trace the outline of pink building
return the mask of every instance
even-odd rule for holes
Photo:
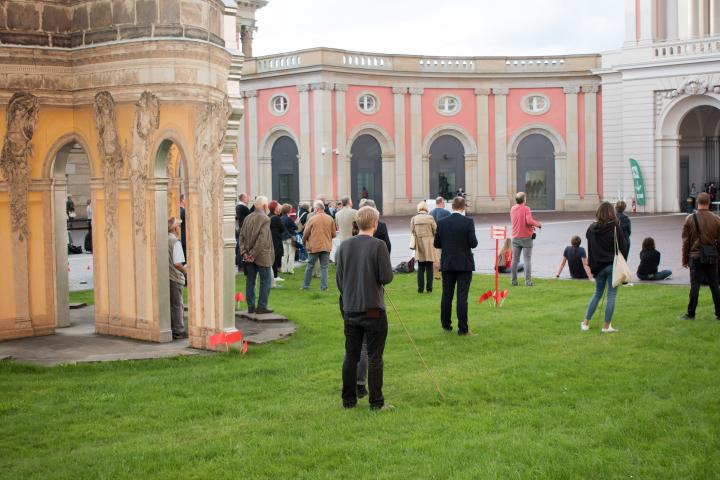
[[[294,204],[324,195],[328,200],[350,195],[357,202],[365,189],[385,214],[412,214],[418,201],[440,195],[449,197],[462,187],[475,212],[506,211],[517,191],[526,191],[532,207],[544,210],[593,210],[602,194],[601,108],[600,78],[592,73],[601,63],[598,55],[519,58],[450,58],[373,54],[326,49],[315,49],[246,60],[240,87],[245,109],[238,150],[239,189],[253,195],[262,193]]]

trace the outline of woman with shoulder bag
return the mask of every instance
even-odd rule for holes
[[[434,262],[438,261],[433,243],[437,227],[435,221],[432,216],[428,214],[428,205],[423,201],[417,205],[417,215],[411,219],[411,233],[410,248],[415,250],[415,257],[418,266],[417,271],[418,293],[422,293],[426,289],[427,293],[431,293],[433,288],[433,266]]]
[[[607,300],[605,311],[603,333],[613,333],[618,331],[612,327],[611,323],[616,301],[617,285],[613,285],[613,276],[614,264],[621,264],[617,268],[628,269],[624,261],[628,254],[628,246],[625,236],[620,228],[613,205],[608,202],[602,202],[598,208],[596,214],[596,221],[588,229],[586,235],[588,243],[588,262],[595,281],[595,292],[588,305],[585,319],[581,324],[581,330],[586,331],[590,329],[589,323],[604,293],[606,286],[608,291]]]

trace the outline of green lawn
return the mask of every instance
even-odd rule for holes
[[[370,412],[365,398],[355,410],[340,409],[340,369],[343,356],[343,337],[335,290],[321,295],[317,279],[311,292],[299,292],[302,270],[271,295],[271,305],[300,325],[299,332],[288,341],[250,349],[246,357],[230,354],[147,361],[89,364],[48,369],[0,362],[0,478],[230,478],[313,479],[390,478],[401,479],[450,478],[553,479],[628,478],[707,479],[720,477],[720,323],[713,318],[707,289],[702,290],[698,319],[692,323],[675,320],[685,307],[687,288],[642,285],[620,289],[614,325],[621,331],[613,335],[601,335],[597,315],[588,333],[578,327],[593,288],[591,282],[537,281],[535,288],[512,288],[507,305],[498,311],[473,302],[491,285],[490,277],[475,277],[471,294],[471,326],[480,336],[468,339],[443,333],[439,325],[439,285],[432,295],[417,296],[414,275],[399,276],[389,289],[448,398],[442,404],[393,315],[385,355],[385,397],[397,410],[377,413]]]

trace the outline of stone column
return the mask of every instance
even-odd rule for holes
[[[656,138],[655,145],[655,156],[656,160],[655,169],[655,187],[650,191],[646,182],[646,199],[648,208],[654,208],[654,212],[674,212],[679,210],[679,204],[678,200],[679,194],[679,183],[678,179],[679,171],[680,137],[678,136]],[[662,191],[662,195],[657,193]]]
[[[649,44],[654,41],[656,28],[656,16],[658,13],[656,10],[656,0],[640,0],[641,9],[640,34],[640,43],[645,44]]]
[[[311,186],[310,157],[310,115],[309,92],[309,85],[299,85],[297,87],[299,94],[300,131],[299,160],[299,173],[300,201],[312,201]]]
[[[69,279],[65,272],[68,272],[69,265],[68,258],[68,249],[67,245],[68,241],[65,204],[67,196],[67,182],[65,177],[58,176],[53,179],[53,203],[54,209],[52,217],[54,229],[54,240],[56,289],[55,308],[56,324],[59,328],[70,326],[68,298],[69,292]]]
[[[258,143],[258,107],[257,102],[258,92],[255,90],[245,91],[245,96],[248,100],[248,109],[246,121],[249,123],[249,138],[245,138],[249,146],[249,157],[245,161],[251,163],[250,184],[254,190],[252,195],[270,195],[272,192],[265,192],[260,190],[261,186],[259,174]]]
[[[707,37],[710,33],[710,0],[699,0],[698,22],[699,24],[699,37]]]
[[[422,132],[422,96],[424,92],[424,88],[409,88],[410,98],[411,146],[411,172],[408,172],[412,180],[412,203],[416,203],[425,198],[429,195],[429,162],[425,161],[424,154],[422,150],[423,143]]]
[[[597,85],[582,86],[582,92],[584,93],[585,131],[585,202],[591,204],[597,204],[599,201],[598,188],[598,165],[597,148],[598,144],[597,127],[597,93],[599,89]]]
[[[328,200],[332,198],[332,167],[331,163],[332,155],[332,123],[331,96],[334,85],[324,82],[311,84],[311,88],[314,92],[313,97],[314,121],[313,129],[315,150],[314,154],[316,159],[315,170],[317,193],[318,195],[325,194]]]
[[[700,0],[689,0],[689,32],[691,38],[696,38],[701,35],[700,16]]]
[[[485,206],[489,206],[490,204],[489,149],[490,138],[489,137],[489,124],[488,97],[491,92],[491,89],[475,88],[476,101],[477,123],[477,144],[478,150],[476,176],[474,180],[474,184],[476,189],[476,212]]]
[[[394,140],[396,153],[395,162],[395,170],[393,173],[395,186],[396,198],[392,199],[395,204],[407,203],[410,199],[412,192],[408,194],[406,186],[406,176],[411,173],[406,171],[406,163],[408,152],[406,152],[406,134],[405,101],[408,91],[408,87],[396,87],[392,89],[394,100],[394,124],[395,136]],[[386,205],[389,199],[385,199]]]
[[[709,36],[716,36],[720,35],[720,0],[710,0],[710,10],[709,14],[710,20],[710,29]]]
[[[394,178],[396,157],[391,153],[383,153],[381,159],[382,182],[383,196],[383,215],[396,215],[395,202],[395,182]]]
[[[258,183],[256,187],[259,193],[266,196],[270,199],[274,196],[272,181],[272,156],[259,155],[257,160],[256,169],[258,172]]]
[[[636,33],[637,29],[636,18],[641,13],[636,11],[636,0],[625,0],[625,46],[634,46],[637,41]]]
[[[336,122],[336,137],[337,153],[333,152],[336,156],[337,168],[337,174],[338,196],[351,196],[351,187],[350,180],[351,174],[348,160],[350,152],[346,150],[347,148],[347,129],[346,106],[346,99],[347,85],[341,84],[335,84],[335,100]]]
[[[154,222],[153,228],[154,250],[153,260],[154,266],[153,276],[155,280],[153,288],[154,306],[153,316],[157,324],[159,342],[172,342],[170,308],[169,271],[168,240],[167,228],[168,214],[168,209],[163,207],[168,202],[168,188],[170,181],[166,178],[153,178],[148,180],[148,188],[155,206],[153,214]],[[188,301],[189,309],[192,302]]]
[[[567,164],[566,168],[567,176],[565,208],[573,210],[573,203],[579,202],[579,177],[578,112],[578,95],[580,88],[576,86],[564,87],[564,91],[566,98],[566,124]]]
[[[687,39],[691,37],[690,22],[690,18],[691,6],[690,4],[692,0],[677,0],[677,16],[678,34],[678,38],[683,40]]]
[[[492,92],[495,98],[495,154],[496,190],[496,199],[507,199],[510,192],[514,190],[516,178],[510,178],[510,173],[507,148],[507,96],[510,89],[504,88],[493,88]]]
[[[239,133],[237,141],[237,160],[236,167],[239,173],[237,178],[238,190],[240,192],[245,192],[249,196],[249,200],[252,201],[251,191],[247,191],[246,162],[250,161],[246,157],[246,153],[247,131],[246,125],[247,117],[247,111],[246,113],[240,118],[238,128]]]

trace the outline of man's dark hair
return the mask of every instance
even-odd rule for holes
[[[626,210],[627,206],[626,202],[625,202],[621,200],[616,203],[615,208],[617,212],[618,213],[622,213]]]
[[[648,237],[643,240],[642,245],[642,251],[655,250],[655,242],[653,238],[652,237]]]
[[[705,206],[709,206],[710,204],[710,196],[707,192],[703,192],[698,195],[697,200],[697,204],[700,205]]]
[[[466,205],[465,199],[462,197],[458,196],[453,199],[452,205],[452,209],[455,211],[461,211],[465,209]]]
[[[578,247],[581,245],[582,241],[580,237],[576,235],[571,238],[571,245],[574,247]]]

